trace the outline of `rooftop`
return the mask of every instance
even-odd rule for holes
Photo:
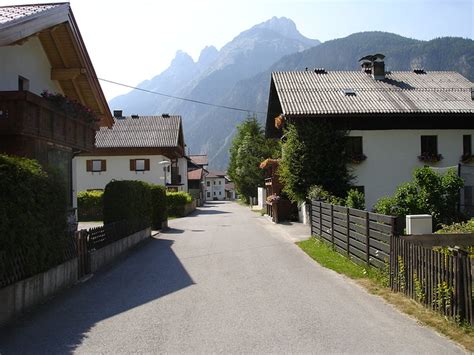
[[[201,169],[191,170],[193,171],[188,171],[188,180],[201,180],[203,172],[203,171],[202,167]]]
[[[50,3],[48,4],[36,4],[26,5],[4,6],[0,6],[0,28],[4,27],[3,25],[7,24],[9,25],[15,21],[26,20],[40,13],[51,9],[60,7],[61,5],[65,5],[69,6],[69,3]]]
[[[224,171],[215,171],[209,170],[209,174],[206,176],[209,178],[218,178],[225,177],[227,173]]]
[[[119,148],[128,147],[139,148],[148,147],[152,148],[157,147],[176,147],[180,145],[180,134],[182,134],[181,121],[181,116],[171,116],[167,117],[159,116],[140,116],[136,119],[130,116],[121,118],[114,118],[114,125],[110,128],[101,127],[96,134],[96,148]]]
[[[289,72],[272,72],[272,79],[276,92],[273,99],[278,98],[284,115],[315,115],[363,113],[474,113],[474,102],[471,98],[472,83],[457,72],[441,71],[423,72],[405,71],[387,72],[384,80],[374,80],[370,75],[360,71],[328,71],[324,73],[317,73],[313,71],[293,71]]]
[[[208,158],[207,154],[205,155],[190,155],[189,157],[192,161],[194,164],[203,166],[208,165]]]

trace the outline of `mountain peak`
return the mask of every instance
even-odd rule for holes
[[[301,33],[297,29],[296,25],[291,19],[284,17],[278,17],[274,16],[274,17],[253,27],[255,29],[265,29],[273,31],[278,33],[284,36],[284,37],[300,39],[302,37]]]
[[[185,52],[181,50],[178,50],[176,53],[174,58],[171,63],[171,66],[177,66],[194,65],[194,61],[192,57],[188,54]]]
[[[213,46],[206,46],[201,52],[197,63],[200,65],[205,66],[209,65],[212,62],[216,59],[218,54],[218,50]]]

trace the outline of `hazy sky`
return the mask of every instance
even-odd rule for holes
[[[166,0],[135,0],[131,1],[107,0],[72,0],[71,5],[90,56],[99,77],[134,85],[161,73],[169,64],[178,49],[189,53],[196,61],[201,50],[207,45],[214,45],[219,49],[241,32],[274,16],[284,16],[292,19],[301,33],[307,37],[323,41],[343,37],[355,32],[374,30],[393,32],[408,37],[426,40],[442,36],[456,36],[473,38],[474,28],[474,0],[286,0]],[[108,99],[130,90],[102,82],[103,89]],[[1,5],[19,4],[36,2],[31,0],[0,0]]]

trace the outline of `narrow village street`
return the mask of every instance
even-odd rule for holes
[[[148,353],[181,352],[267,353],[271,352],[360,353],[419,353],[442,354],[462,352],[455,344],[397,311],[381,299],[369,294],[355,283],[317,264],[295,245],[288,232],[291,228],[274,225],[259,214],[233,202],[210,202],[188,217],[170,221],[170,229],[143,243],[91,278],[68,290],[22,317],[8,327],[0,329],[0,354],[36,353]]]

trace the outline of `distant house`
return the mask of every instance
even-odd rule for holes
[[[209,171],[208,175],[205,178],[205,183],[206,195],[205,197],[206,201],[219,200],[224,200],[226,197],[225,191],[226,177],[226,173],[219,171]]]
[[[188,191],[192,196],[202,204],[205,200],[205,178],[209,172],[206,170],[208,163],[208,159],[207,155],[189,155],[188,160]]]
[[[200,154],[202,155],[189,155],[190,160],[193,165],[202,168],[207,169],[208,165],[208,158],[207,154],[205,155]]]
[[[90,153],[78,155],[74,160],[75,180],[78,191],[102,189],[113,179],[118,180],[139,180],[156,184],[165,185],[169,191],[188,191],[187,166],[187,160],[184,154],[184,138],[181,117],[165,115],[161,116],[140,116],[136,115],[123,117],[121,111],[114,111],[114,125],[110,128],[101,128],[96,135],[95,149]]]
[[[474,133],[474,99],[473,84],[457,72],[431,72],[423,70],[396,72],[385,72],[384,55],[362,57],[362,71],[327,71],[323,69],[272,73],[265,135],[277,138],[282,136],[282,129],[287,123],[316,124],[322,120],[330,120],[343,130],[349,130],[346,152],[354,158],[351,167],[355,176],[355,185],[365,193],[366,207],[371,208],[379,198],[393,194],[397,185],[411,180],[412,169],[426,165],[438,168],[454,166],[472,160],[472,137]],[[472,203],[472,186],[467,186],[471,193],[466,195],[464,203]]]
[[[42,165],[52,166],[61,171],[68,190],[69,207],[76,207],[75,196],[72,187],[72,159],[75,154],[93,151],[95,132],[98,126],[111,127],[113,119],[72,12],[69,2],[54,4],[5,6],[0,7],[0,153],[4,153],[37,159]]]

